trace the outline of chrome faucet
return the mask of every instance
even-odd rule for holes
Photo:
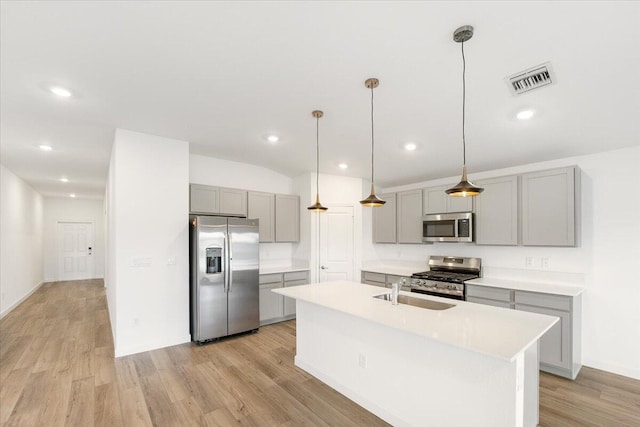
[[[398,305],[398,296],[401,288],[405,285],[406,280],[407,279],[403,278],[398,281],[399,282],[392,283],[391,288],[392,286],[391,298],[392,296],[392,304],[394,305]]]

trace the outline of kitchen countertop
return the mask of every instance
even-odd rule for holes
[[[465,283],[471,285],[477,285],[489,287],[503,288],[524,291],[576,297],[584,291],[583,287],[558,283],[551,283],[504,279],[489,277],[480,278],[466,281]]]
[[[413,274],[416,273],[425,271],[429,269],[429,267],[425,265],[418,265],[420,264],[410,265],[389,264],[381,263],[377,263],[374,265],[370,265],[361,268],[361,271],[368,272],[384,274],[388,274],[409,277]]]
[[[393,306],[390,302],[377,299],[372,297],[387,292],[379,287],[346,281],[333,281],[324,283],[277,289],[271,291],[290,297],[322,306],[364,319],[368,321],[414,334],[421,338],[430,339],[500,359],[511,361],[538,339],[558,321],[557,317],[525,312],[406,292],[400,293],[408,296],[453,304],[457,306],[446,310],[432,310],[401,304]]]
[[[263,265],[261,264],[259,268],[259,274],[269,274],[289,272],[306,271],[310,270],[308,266],[301,264],[269,264]]]

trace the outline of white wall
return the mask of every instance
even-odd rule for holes
[[[292,179],[287,176],[266,168],[254,165],[225,160],[204,156],[191,154],[189,157],[189,182],[200,184],[234,188],[255,191],[260,191],[273,193],[292,194]]]
[[[471,180],[572,165],[580,166],[582,183],[581,202],[580,247],[570,248],[506,247],[481,246],[473,244],[436,244],[432,245],[386,244],[371,245],[371,227],[364,228],[363,238],[369,260],[395,260],[424,262],[429,255],[445,255],[474,256],[482,258],[484,268],[505,271],[525,268],[525,257],[549,258],[551,271],[583,276],[586,290],[583,295],[583,364],[640,379],[640,283],[635,272],[640,248],[640,199],[627,185],[640,182],[640,146],[585,156],[569,158],[470,175]],[[450,177],[444,179],[385,189],[391,192],[457,182],[460,177]]]
[[[102,200],[52,197],[44,197],[44,273],[45,281],[58,281],[58,254],[57,247],[58,221],[92,221],[94,228],[94,243],[92,254],[94,265],[94,278],[104,278],[104,261],[105,257],[104,246],[104,234],[105,230],[104,221],[104,204]]]
[[[189,164],[188,143],[125,130],[116,129],[107,193],[108,197],[109,226],[108,286],[110,298],[115,298],[116,304],[108,308],[113,311],[115,354],[120,356],[182,343],[189,341],[188,203]],[[169,260],[175,260],[175,265],[170,265]]]
[[[43,233],[43,197],[3,165],[0,166],[0,317],[6,314],[40,286],[43,280],[43,259],[42,255]]]

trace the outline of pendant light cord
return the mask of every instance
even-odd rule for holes
[[[317,189],[316,195],[318,198],[319,190],[319,117],[316,117],[316,133],[317,151],[316,155],[317,165],[316,172],[317,170],[316,181],[316,191]]]
[[[371,133],[372,147],[371,154],[372,160],[371,177],[372,175],[371,182],[373,186],[374,174],[374,97],[373,90],[374,88],[372,84],[371,91]]]
[[[466,64],[464,52],[464,41],[461,42],[462,60],[463,64],[462,83],[463,88],[462,117],[462,130],[463,152],[463,166],[466,166],[466,153],[465,130],[465,118],[466,96],[466,84],[465,80],[466,68]]]

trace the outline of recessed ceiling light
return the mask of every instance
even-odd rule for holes
[[[51,146],[44,144],[40,145],[39,144],[39,148],[43,151],[52,151],[53,148]]]
[[[344,163],[340,163],[339,165],[338,163],[338,167],[343,170],[348,168],[349,167],[348,164]]]
[[[277,135],[269,135],[268,137],[267,135],[267,140],[272,143],[278,142],[279,138]]]
[[[417,147],[418,146],[414,143],[407,143],[404,145],[404,149],[408,151],[415,151]]]
[[[77,196],[73,193],[72,193],[68,195],[70,196],[68,197],[74,198]]]
[[[523,110],[517,113],[516,117],[520,120],[527,120],[533,117],[534,115],[534,111],[529,109],[525,110]]]
[[[69,179],[65,177],[63,177],[59,179],[61,182],[65,183],[69,182]]]
[[[48,89],[52,92],[52,93],[61,97],[63,97],[67,98],[72,96],[72,93],[68,90],[62,87],[58,86],[53,86]]]

